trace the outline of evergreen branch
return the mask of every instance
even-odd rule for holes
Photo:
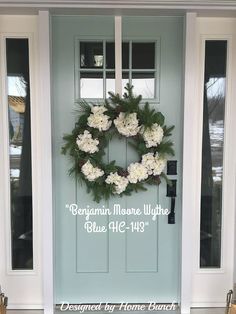
[[[109,174],[117,172],[119,176],[127,177],[128,171],[117,165],[115,160],[105,163],[103,161],[103,156],[105,155],[106,149],[110,141],[115,137],[121,138],[123,137],[113,125],[106,131],[101,131],[95,128],[89,127],[87,123],[91,112],[91,108],[97,104],[88,104],[85,100],[77,102],[78,107],[75,111],[78,115],[74,128],[70,134],[65,134],[63,137],[64,144],[61,149],[61,153],[68,156],[72,165],[68,172],[68,174],[76,178],[80,182],[85,183],[88,193],[92,193],[94,201],[98,202],[102,199],[106,200],[112,197],[115,192],[115,184],[106,184],[105,179]],[[127,84],[123,98],[119,94],[109,93],[109,99],[105,100],[103,105],[106,109],[105,114],[113,121],[118,117],[120,112],[124,112],[127,115],[131,113],[137,113],[137,117],[139,121],[139,125],[144,127],[144,130],[151,127],[155,123],[162,127],[163,130],[164,140],[156,147],[147,148],[142,135],[138,133],[136,136],[131,137],[128,143],[138,154],[141,160],[142,156],[150,152],[154,154],[157,152],[161,159],[170,156],[174,156],[173,142],[165,139],[171,136],[174,126],[167,127],[165,124],[165,119],[163,115],[150,106],[148,102],[141,108],[142,95],[135,96],[133,90],[133,86]],[[160,178],[164,178],[169,185],[171,182],[163,171],[160,176],[149,175],[147,179],[135,184],[129,182],[126,188],[119,196],[130,195],[134,192],[145,191],[146,189],[145,184],[154,185],[160,184]],[[93,154],[87,153],[79,149],[76,142],[79,134],[83,134],[85,130],[89,131],[93,139],[98,139],[99,143],[98,146],[99,150]],[[81,168],[88,160],[94,166],[104,171],[104,174],[93,181],[89,181],[85,175],[81,172]]]

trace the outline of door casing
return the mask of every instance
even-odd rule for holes
[[[42,238],[41,227],[40,195],[38,191],[40,185],[39,174],[39,153],[40,147],[37,145],[39,136],[38,129],[38,110],[39,106],[38,97],[39,93],[38,84],[38,53],[38,42],[37,37],[38,31],[37,16],[6,16],[4,15],[0,17],[0,39],[1,65],[0,69],[1,73],[1,107],[0,116],[2,121],[0,130],[1,134],[0,142],[2,154],[0,155],[1,179],[1,194],[0,229],[1,233],[0,242],[0,251],[5,253],[0,255],[1,260],[0,277],[2,288],[9,298],[9,308],[24,309],[29,309],[34,308],[43,309],[42,287],[41,238]],[[5,38],[28,38],[29,42],[29,55],[30,73],[31,95],[31,143],[32,165],[32,183],[33,205],[33,270],[12,270],[11,263],[11,237],[10,196],[9,168],[8,111],[6,59]]]
[[[193,271],[193,280],[192,307],[220,307],[225,305],[225,296],[228,291],[233,288],[234,262],[234,241],[235,227],[235,155],[236,151],[235,149],[234,138],[236,122],[236,111],[234,103],[236,86],[235,82],[236,74],[236,63],[235,59],[236,51],[236,19],[226,18],[197,18],[198,59],[196,64],[198,64],[198,70],[197,75],[198,79],[197,88],[197,106],[192,113],[196,118],[198,127],[198,131],[194,130],[192,139],[195,143],[197,148],[197,156],[196,165],[197,173],[195,182],[196,196],[194,200],[194,208],[193,215],[195,223],[193,242],[194,246],[193,258],[194,262]],[[201,166],[202,144],[203,105],[204,67],[205,45],[206,40],[227,40],[227,59],[226,82],[225,121],[223,175],[222,216],[221,239],[221,267],[217,269],[200,269],[199,265],[200,239],[200,206],[201,184]]]

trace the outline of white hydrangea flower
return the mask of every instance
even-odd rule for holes
[[[92,112],[88,118],[87,121],[88,126],[92,127],[93,128],[99,129],[99,131],[105,131],[109,129],[112,123],[113,122],[109,120],[109,116],[105,115],[104,112],[108,110],[103,106],[93,106],[91,109]]]
[[[126,188],[129,182],[128,179],[117,174],[119,173],[116,172],[114,173],[110,173],[107,177],[105,181],[108,184],[114,184],[115,186],[115,194],[121,194]]]
[[[155,147],[159,144],[160,144],[163,138],[164,133],[162,128],[156,123],[154,123],[151,127],[144,130],[144,127],[142,127],[140,132],[142,135],[146,144],[146,148]]]
[[[130,183],[136,183],[140,181],[144,180],[148,178],[148,171],[146,167],[140,163],[131,163],[128,168],[128,171],[129,175],[127,177]]]
[[[155,158],[153,153],[148,153],[142,156],[142,162],[141,160],[142,165],[146,167],[147,170],[149,175],[152,175],[153,173],[154,166],[155,162]]]
[[[160,175],[164,169],[166,165],[166,159],[159,157],[158,153],[155,154],[155,157],[153,153],[148,153],[142,156],[142,162],[141,162],[147,169],[149,175],[155,175],[153,176]]]
[[[159,175],[161,174],[164,169],[166,165],[166,159],[160,158],[158,157],[159,156],[155,157],[155,163],[153,169],[153,174],[154,176]]]
[[[97,167],[94,167],[89,160],[81,167],[81,170],[82,172],[89,181],[94,181],[99,177],[103,176],[104,175],[104,171]]]
[[[137,113],[132,113],[127,115],[126,116],[124,112],[121,112],[118,117],[114,120],[114,123],[119,133],[127,137],[134,136],[138,133],[140,128],[139,125],[139,121],[137,118]]]
[[[91,134],[89,131],[85,130],[83,134],[79,134],[77,138],[76,142],[80,150],[84,151],[85,152],[91,153],[91,154],[96,152],[100,149],[98,149],[99,142],[97,139],[93,139]]]
[[[93,112],[91,113],[98,114],[102,114],[108,110],[104,107],[106,106],[99,105],[95,105],[97,106],[92,106],[91,111]]]

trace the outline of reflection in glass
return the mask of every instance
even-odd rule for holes
[[[132,75],[132,84],[134,87],[134,93],[138,95],[142,94],[143,98],[151,99],[154,98],[155,94],[155,75],[154,73],[140,72],[133,72]]]
[[[12,270],[23,269],[33,269],[33,241],[32,218],[32,197],[31,152],[31,136],[30,113],[30,93],[29,68],[28,39],[12,39],[6,39],[7,76],[8,80],[8,99],[9,121],[9,143],[10,165],[10,179],[11,213],[11,232],[12,254]]]
[[[133,43],[132,46],[132,69],[154,69],[155,67],[155,43]]]
[[[107,72],[106,75],[106,98],[110,96],[109,95],[108,92],[112,92],[115,93],[115,73],[113,72]]]
[[[115,43],[113,42],[109,42],[107,43],[106,44],[106,69],[114,69],[115,67]]]
[[[122,69],[129,69],[129,43],[127,42],[123,42],[122,45]]]
[[[103,98],[103,72],[81,72],[80,75],[80,98]]]
[[[103,66],[103,43],[101,42],[80,42],[80,67],[83,68],[102,68]]]
[[[223,172],[224,135],[225,96],[226,65],[227,45],[226,41],[220,41],[208,40],[205,46],[205,66],[204,99],[203,126],[202,153],[202,172],[201,195],[201,222],[200,245],[200,268],[219,268],[221,265],[221,238],[222,216],[222,194]]]

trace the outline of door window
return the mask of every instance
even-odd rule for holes
[[[79,86],[77,98],[94,99],[98,99],[107,98],[109,91],[115,92],[115,46],[114,42],[104,41],[80,41],[78,50],[79,56],[75,56],[79,62],[78,74],[79,84],[76,85]],[[122,43],[122,80],[123,92],[127,83],[134,85],[134,91],[138,94],[142,94],[144,99],[153,99],[157,100],[158,94],[159,71],[158,66],[157,42],[140,42],[126,41]]]

